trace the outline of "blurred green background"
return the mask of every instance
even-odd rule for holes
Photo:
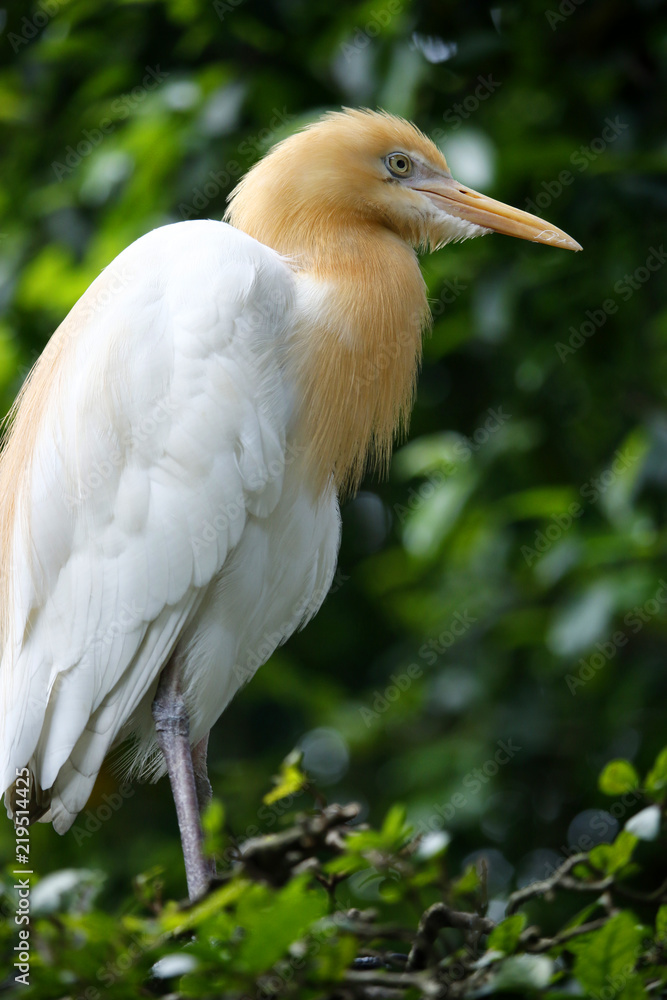
[[[664,2],[606,0],[487,4],[390,0],[336,5],[317,0],[182,0],[106,3],[95,0],[41,0],[0,10],[0,405],[5,412],[49,335],[96,274],[128,243],[156,226],[186,218],[220,218],[233,184],[271,144],[323,112],[343,105],[378,107],[406,116],[437,139],[460,181],[543,216],[574,236],[585,249],[576,255],[495,235],[445,249],[422,261],[435,313],[408,442],[397,448],[388,483],[368,479],[358,498],[344,507],[344,537],[336,583],[318,616],[261,670],[214,729],[210,754],[213,785],[235,835],[277,827],[281,805],[258,808],[274,772],[293,745],[304,748],[306,767],[329,800],[357,799],[377,822],[392,801],[404,802],[417,829],[448,829],[455,864],[483,849],[491,860],[492,891],[541,874],[569,848],[611,836],[632,805],[590,795],[604,762],[625,755],[645,770],[665,741],[667,706],[667,489],[666,102],[667,19]],[[64,839],[42,825],[32,833],[33,865],[40,874],[65,866],[99,867],[111,873],[108,895],[124,894],[131,876],[157,863],[166,869],[169,892],[183,894],[184,882],[176,822],[168,783],[124,789],[106,766],[87,809]],[[10,856],[14,830],[0,822],[0,854]]]

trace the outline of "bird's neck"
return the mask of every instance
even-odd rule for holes
[[[368,226],[328,234],[325,250],[307,251],[295,259],[298,318],[292,341],[291,357],[300,391],[296,433],[305,451],[306,462],[318,492],[327,489],[333,481],[339,493],[354,492],[368,466],[386,470],[395,436],[407,426],[421,355],[422,333],[430,318],[425,289],[415,252],[401,239],[384,227]]]

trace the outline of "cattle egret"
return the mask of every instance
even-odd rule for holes
[[[156,778],[168,771],[176,804],[191,899],[207,889],[212,869],[203,855],[199,812],[211,794],[205,767],[208,733],[236,692],[273,650],[318,611],[333,578],[339,544],[339,497],[354,491],[368,465],[386,466],[395,433],[409,415],[429,308],[416,252],[493,231],[572,250],[582,249],[567,234],[538,218],[481,195],[455,181],[440,150],[413,125],[386,113],[347,110],[330,114],[278,144],[237,184],[224,221],[186,221],[154,230],[130,245],[96,278],[51,338],[19,394],[0,461],[1,784],[10,817],[16,804],[16,775],[30,771],[30,819],[50,822],[63,834],[86,804],[107,751],[127,739],[131,775]]]

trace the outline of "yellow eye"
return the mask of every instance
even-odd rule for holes
[[[403,177],[411,175],[412,170],[412,162],[409,156],[404,153],[391,153],[386,159],[386,164],[391,173],[397,176]]]

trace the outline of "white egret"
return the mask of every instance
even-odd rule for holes
[[[86,803],[108,750],[131,737],[132,773],[156,777],[168,770],[176,803],[191,898],[207,888],[211,868],[204,858],[198,809],[207,801],[206,746],[209,731],[238,689],[289,635],[318,611],[334,574],[340,533],[339,496],[353,492],[369,462],[385,467],[395,434],[409,415],[429,309],[416,252],[493,231],[576,251],[581,247],[561,230],[533,216],[483,196],[454,181],[440,150],[410,123],[384,113],[345,110],[325,117],[274,147],[242,180],[232,195],[225,221],[188,221],[151,231],[122,252],[88,288],[50,340],[19,394],[0,461],[1,786],[11,815],[17,770],[30,769],[32,815],[65,833]]]

